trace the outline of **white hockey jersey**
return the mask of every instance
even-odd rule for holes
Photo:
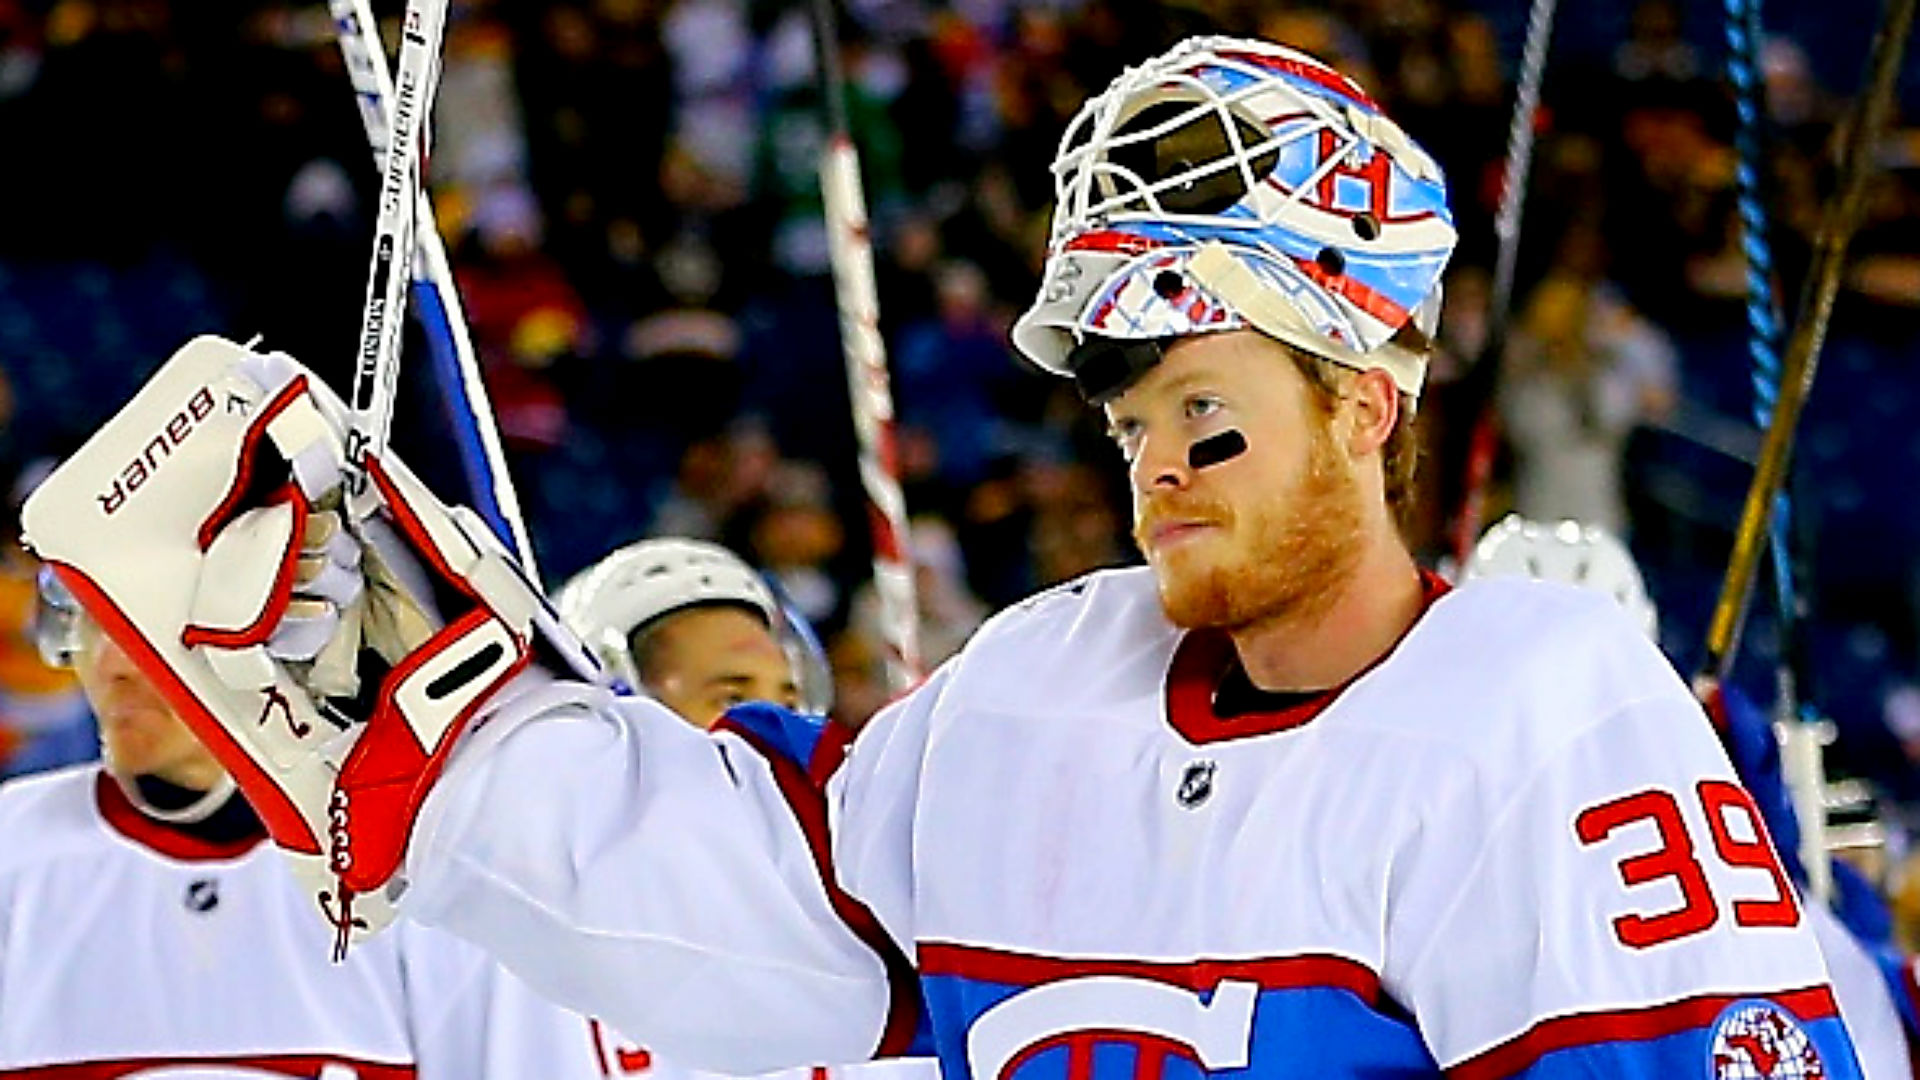
[[[690,1062],[738,1071],[905,1048],[918,1026],[951,1076],[991,1080],[1172,1080],[1220,1073],[1258,1077],[1858,1077],[1816,944],[1759,821],[1697,706],[1665,660],[1606,598],[1519,579],[1480,582],[1439,598],[1384,661],[1332,692],[1278,711],[1216,716],[1214,694],[1234,660],[1223,635],[1179,632],[1164,620],[1147,570],[1098,573],[1003,612],[924,685],[870,724],[822,793],[811,782],[832,767],[794,718],[763,707],[735,711],[724,732],[703,737],[646,702],[583,709],[537,691],[500,709],[457,756],[424,811],[409,855],[410,913],[481,943],[540,988]]]
[[[329,963],[330,936],[263,835],[223,847],[149,820],[95,765],[10,782],[0,789],[0,1079],[97,1080],[124,1077],[226,1078],[288,1076],[342,1080],[518,1080],[585,1080],[610,1074],[598,1065],[588,1022],[535,998],[471,945],[415,926],[355,950],[343,965]]]
[[[1878,963],[1832,912],[1820,903],[1807,903],[1804,908],[1806,919],[1820,945],[1840,1011],[1851,1037],[1864,1080],[1914,1080],[1915,1071],[1899,1009],[1891,996],[1893,989]]]

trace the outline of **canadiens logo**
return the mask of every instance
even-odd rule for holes
[[[1780,1006],[1764,1001],[1743,1001],[1728,1007],[1714,1024],[1711,1040],[1711,1077],[1715,1080],[1816,1080],[1828,1074],[1811,1037],[1799,1023]]]
[[[1245,1069],[1251,1064],[1253,1020],[1260,991],[1258,983],[1232,978],[1220,980],[1206,998],[1187,988],[1129,976],[1103,975],[1062,979],[1015,994],[982,1013],[967,1031],[967,1052],[972,1075],[987,1080],[1038,1080],[1059,1075],[1066,1062],[1108,1060],[1115,1053],[1138,1062],[1188,1063],[1175,1069],[1152,1068],[1155,1075],[1185,1076]],[[1144,1077],[1149,1069],[1142,1064],[1134,1076]]]

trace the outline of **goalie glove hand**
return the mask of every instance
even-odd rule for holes
[[[397,876],[415,817],[464,728],[540,649],[553,670],[593,678],[594,663],[475,515],[439,503],[397,459],[367,459],[374,511],[362,521],[346,520],[341,509],[345,409],[326,387],[288,357],[257,354],[215,337],[183,346],[129,405],[41,485],[22,513],[28,539],[113,639],[133,658],[234,777],[345,943],[390,921]]]

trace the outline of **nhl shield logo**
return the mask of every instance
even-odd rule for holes
[[[209,878],[201,878],[190,882],[183,897],[184,906],[190,911],[201,914],[211,913],[218,905],[220,899],[217,879]]]
[[[1773,1002],[1749,1000],[1736,1003],[1723,1012],[1713,1026],[1711,1041],[1711,1080],[1816,1080],[1827,1075],[1823,1062],[1809,1034],[1791,1015]]]
[[[1194,809],[1205,803],[1213,792],[1216,763],[1210,760],[1199,760],[1187,764],[1175,795],[1177,803],[1185,809]]]

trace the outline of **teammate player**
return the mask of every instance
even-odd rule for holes
[[[305,910],[307,902],[232,781],[126,656],[47,577],[38,629],[50,663],[73,667],[98,721],[104,761],[0,785],[0,1025],[0,1077],[243,1076],[273,1075],[390,1080],[419,1076],[458,1080],[515,1074],[512,1064],[495,1072],[482,997],[486,957],[455,939],[414,928],[359,950],[341,966],[325,962],[326,934]]]
[[[688,723],[703,730],[714,726],[730,706],[762,700],[795,709],[805,700],[810,712],[824,712],[830,692],[809,676],[802,638],[779,633],[788,618],[761,577],[725,547],[693,539],[652,539],[626,545],[572,578],[555,600],[562,617],[625,683],[649,694]],[[582,1021],[604,1073],[617,1076],[678,1076],[684,1073],[602,1023]],[[898,1080],[930,1072],[928,1065],[907,1059],[889,1069]],[[811,1073],[815,1080],[846,1072],[846,1066]],[[532,1001],[522,1006],[537,1016],[541,1005]],[[714,1080],[711,1074],[691,1074],[703,1080]],[[881,1075],[869,1069],[862,1076]]]
[[[1831,860],[1838,890],[1832,904],[1812,903],[1803,910],[1822,947],[1838,1002],[1867,1080],[1911,1080],[1915,1075],[1913,1046],[1920,1031],[1907,999],[1912,960],[1902,956],[1890,938],[1890,915],[1870,884],[1837,859]],[[1514,575],[1588,588],[1611,596],[1657,639],[1657,614],[1633,555],[1620,540],[1602,528],[1569,521],[1550,523],[1530,521],[1512,515],[1486,530],[1461,572],[1464,580]],[[1797,884],[1807,881],[1799,862],[1799,830],[1781,771],[1779,746],[1766,715],[1737,694],[1710,711],[1743,784],[1750,790],[1781,860]]]
[[[776,631],[785,617],[766,584],[750,567],[722,546],[695,540],[657,538],[625,546],[569,580],[555,600],[561,615],[611,670],[632,688],[642,689],[698,728],[710,729],[731,706],[750,701],[765,701],[796,709],[801,706],[801,658],[791,654]],[[824,712],[825,696],[816,689],[808,711]]]
[[[1000,1080],[1174,1076],[1857,1077],[1816,944],[1752,809],[1684,684],[1616,606],[1588,593],[1533,582],[1485,581],[1451,592],[1418,572],[1393,523],[1442,271],[1455,239],[1439,169],[1357,86],[1306,56],[1257,42],[1200,38],[1124,74],[1070,124],[1055,165],[1057,206],[1042,294],[1014,331],[1019,348],[1102,406],[1127,462],[1145,568],[1096,573],[1002,612],[919,688],[876,718],[842,762],[813,755],[812,727],[789,712],[744,705],[706,735],[661,709],[534,672],[474,705],[509,670],[511,617],[490,561],[453,560],[404,486],[381,489],[385,510],[471,599],[462,615],[378,678],[405,694],[427,682],[482,717],[449,757],[432,695],[390,699],[362,729],[338,782],[315,783],[321,740],[302,742],[211,691],[259,642],[173,647],[180,615],[60,520],[91,521],[112,474],[75,472],[37,517],[102,603],[121,603],[156,664],[201,693],[246,782],[289,809],[288,835],[328,819],[333,873],[360,883],[366,919],[404,883],[403,913],[478,941],[539,988],[687,1062],[738,1071],[904,1050],[924,1028],[948,1076]],[[172,542],[210,587],[279,559],[290,534],[284,508],[245,511],[200,554]],[[359,766],[367,760],[413,762],[403,800]],[[382,884],[368,861],[407,842],[405,873]],[[115,453],[146,438],[144,415],[101,436]],[[170,522],[150,498],[124,520]],[[183,492],[174,466],[148,482]]]

